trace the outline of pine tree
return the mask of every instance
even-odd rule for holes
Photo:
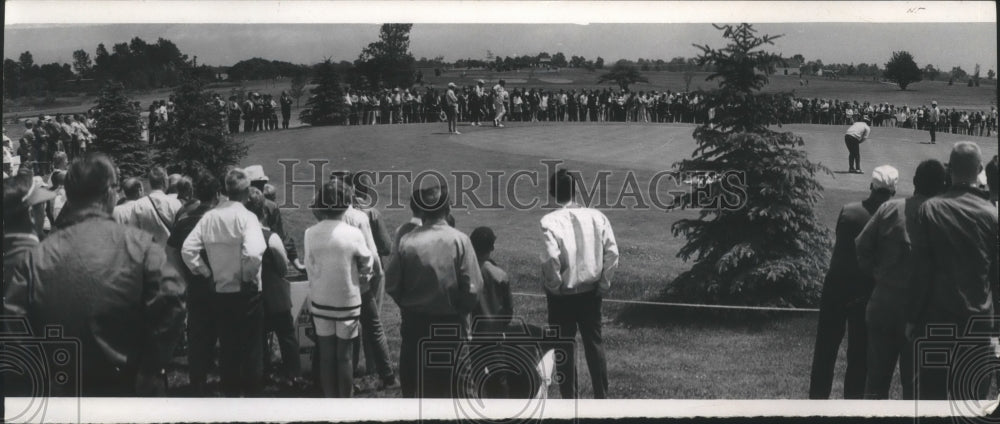
[[[311,95],[300,115],[300,120],[304,123],[315,126],[336,124],[343,123],[349,112],[343,99],[344,94],[341,88],[339,76],[331,60],[328,59],[316,66],[312,83],[317,85],[310,90]]]
[[[205,169],[217,175],[221,174],[226,166],[238,164],[247,154],[247,145],[240,139],[234,138],[225,132],[226,123],[217,104],[213,100],[211,93],[204,91],[202,81],[188,77],[173,92],[175,108],[163,133],[163,140],[156,145],[156,162],[171,171],[192,175],[199,169]]]
[[[95,111],[96,127],[94,131],[95,139],[92,145],[92,149],[106,154],[113,159],[119,168],[122,177],[132,177],[144,175],[149,168],[150,150],[149,144],[140,138],[142,133],[140,111],[132,106],[131,100],[125,95],[123,84],[115,82],[109,82],[102,90]]]
[[[780,56],[757,49],[766,44],[772,44],[776,36],[758,36],[750,24],[716,26],[730,42],[722,49],[695,45],[703,52],[698,58],[698,66],[712,65],[714,72],[707,80],[718,80],[720,89],[707,93],[703,106],[716,109],[714,118],[695,129],[693,135],[698,144],[691,158],[674,164],[679,172],[736,170],[745,172],[745,203],[739,207],[702,209],[698,219],[683,219],[672,225],[674,236],[685,236],[686,242],[677,255],[685,260],[695,260],[692,268],[678,276],[667,289],[667,295],[693,300],[727,304],[801,306],[813,303],[817,297],[830,246],[828,230],[817,219],[812,208],[821,197],[822,187],[815,177],[819,172],[831,172],[821,165],[811,162],[802,148],[804,141],[793,133],[773,131],[772,126],[781,124],[781,107],[790,103],[786,94],[759,94]],[[681,200],[685,206],[695,206],[695,199],[689,195]],[[718,189],[720,182],[714,182],[709,189]]]

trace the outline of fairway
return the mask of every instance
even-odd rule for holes
[[[324,176],[334,169],[393,171],[470,171],[487,180],[488,171],[503,171],[507,177],[520,169],[540,173],[537,185],[522,177],[514,187],[518,198],[545,197],[545,167],[540,160],[564,159],[564,166],[592,177],[599,171],[610,171],[611,198],[615,199],[627,171],[634,171],[642,183],[658,170],[669,170],[673,162],[690,156],[694,148],[693,125],[664,124],[512,123],[504,128],[460,126],[461,135],[444,134],[445,124],[427,124],[302,128],[284,131],[243,135],[252,147],[244,164],[261,164],[277,189],[279,203],[291,196],[301,208],[283,210],[286,233],[295,238],[301,253],[303,230],[316,221],[305,207],[313,195],[307,186],[285,191],[286,173],[277,161],[292,159],[303,163],[288,172],[297,180],[311,180],[314,171],[305,161],[329,160]],[[621,305],[605,303],[605,334],[612,398],[806,398],[816,315],[798,312],[763,324],[698,325],[663,322],[656,326],[631,328],[616,320]],[[674,256],[684,241],[671,235],[668,228],[679,218],[696,216],[696,212],[628,209],[605,210],[615,229],[622,260],[609,299],[648,299],[688,266]],[[517,211],[501,196],[501,209],[459,208],[453,212],[459,229],[467,233],[479,225],[490,225],[498,235],[494,260],[510,274],[514,292],[540,293],[538,258],[542,248],[538,221],[547,211],[538,207]],[[832,229],[841,204],[862,199],[868,190],[869,175],[846,174],[846,152],[843,141],[844,126],[789,125],[783,128],[802,136],[810,158],[830,167],[835,173],[819,177],[826,189],[816,211],[822,222]],[[914,130],[874,128],[871,140],[862,145],[862,169],[869,171],[880,164],[892,164],[900,170],[900,197],[912,193],[912,173],[918,162],[929,157],[945,161],[952,142],[963,139],[951,134],[939,135],[938,145],[921,144],[928,134]],[[379,202],[390,230],[409,219],[408,202],[409,185],[405,181],[392,197],[390,183],[378,184]],[[515,312],[531,324],[543,324],[546,318],[544,299],[515,295]],[[383,319],[394,363],[399,349],[399,310],[390,300],[383,309]],[[589,378],[582,354],[578,355],[582,395],[590,397]],[[997,153],[996,139],[975,137],[987,158]],[[840,397],[844,361],[839,362],[833,396]],[[378,396],[398,396],[398,389],[374,394]],[[476,191],[478,195],[489,196],[488,186]]]

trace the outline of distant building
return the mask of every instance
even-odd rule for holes
[[[781,65],[775,68],[775,75],[801,75],[801,68],[804,64],[796,60],[786,60]]]

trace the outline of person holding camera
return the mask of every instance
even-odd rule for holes
[[[386,291],[400,307],[402,317],[399,368],[400,383],[403,397],[451,397],[453,393],[451,384],[453,370],[427,367],[420,362],[420,340],[437,336],[433,330],[440,325],[457,327],[458,333],[446,336],[458,345],[470,339],[469,316],[477,307],[483,284],[482,275],[472,243],[468,236],[448,225],[447,220],[450,210],[447,186],[435,185],[414,188],[411,205],[417,209],[422,220],[422,225],[401,236],[398,247],[390,258],[386,274]]]
[[[906,332],[909,339],[935,336],[927,331],[929,325],[946,325],[955,328],[955,342],[971,342],[984,355],[996,349],[996,332],[993,315],[995,296],[994,290],[1000,278],[998,274],[998,219],[996,207],[990,203],[988,193],[977,187],[977,178],[983,168],[980,148],[973,142],[963,141],[955,144],[950,155],[948,169],[952,185],[942,194],[924,202],[917,213],[916,228],[912,242],[914,268],[911,281],[911,295],[908,300]],[[962,361],[953,361],[948,368],[918,362],[916,397],[921,400],[959,400],[971,395],[976,399],[984,399],[988,386],[961,390],[950,383],[949,377],[962,372],[961,366],[994,359],[972,357]],[[974,337],[964,334],[970,322],[977,318],[986,318],[992,337]]]
[[[545,247],[541,263],[548,308],[548,322],[559,329],[559,336],[574,339],[579,329],[593,385],[595,399],[607,398],[608,386],[607,366],[603,346],[601,322],[602,318],[601,306],[603,297],[608,293],[613,275],[618,266],[619,252],[611,224],[605,215],[597,210],[575,204],[575,179],[567,170],[562,169],[550,177],[549,192],[561,207],[540,219]],[[563,399],[577,398],[575,375],[575,353],[571,349],[566,360],[560,363],[558,371],[564,376],[560,389]]]

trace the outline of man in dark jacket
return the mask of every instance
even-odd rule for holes
[[[844,385],[844,399],[860,399],[864,397],[866,371],[866,335],[865,308],[874,283],[873,277],[862,272],[858,264],[855,241],[877,209],[895,195],[895,187],[898,180],[898,170],[885,164],[873,170],[869,197],[865,201],[851,203],[843,207],[838,218],[836,229],[836,239],[829,269],[823,285],[818,327],[811,376],[809,394],[810,399],[828,399],[832,388],[833,372],[846,324],[848,337],[847,368]]]
[[[998,281],[998,217],[996,207],[989,202],[989,194],[977,187],[977,177],[983,168],[980,149],[974,142],[960,142],[955,144],[949,159],[950,188],[942,194],[924,202],[917,213],[916,226],[912,241],[914,269],[910,283],[912,288],[907,310],[907,334],[911,339],[925,336],[934,343],[960,343],[969,348],[963,356],[948,362],[948,368],[928,363],[918,363],[916,395],[919,400],[947,400],[984,399],[989,387],[989,379],[976,380],[981,374],[969,374],[971,367],[993,363],[997,360],[991,354],[996,335],[994,305]],[[943,331],[927,334],[929,325],[950,327],[954,334],[939,340]],[[972,384],[984,382],[984,387],[958,387],[949,383]],[[969,328],[970,321],[983,319],[984,327]],[[992,343],[985,333],[967,334],[967,330],[984,331],[992,334]],[[948,376],[971,376],[973,378],[956,381]]]
[[[114,164],[105,156],[97,154],[72,163],[66,178],[67,204],[56,223],[59,228],[29,253],[28,259],[14,270],[11,283],[4,290],[4,314],[28,317],[35,334],[45,334],[44,326],[60,325],[64,336],[80,340],[79,367],[82,396],[98,396],[161,395],[165,389],[164,373],[182,329],[184,312],[181,297],[183,290],[175,270],[167,264],[163,248],[156,244],[148,233],[113,222],[110,215],[115,202],[117,177]]]

